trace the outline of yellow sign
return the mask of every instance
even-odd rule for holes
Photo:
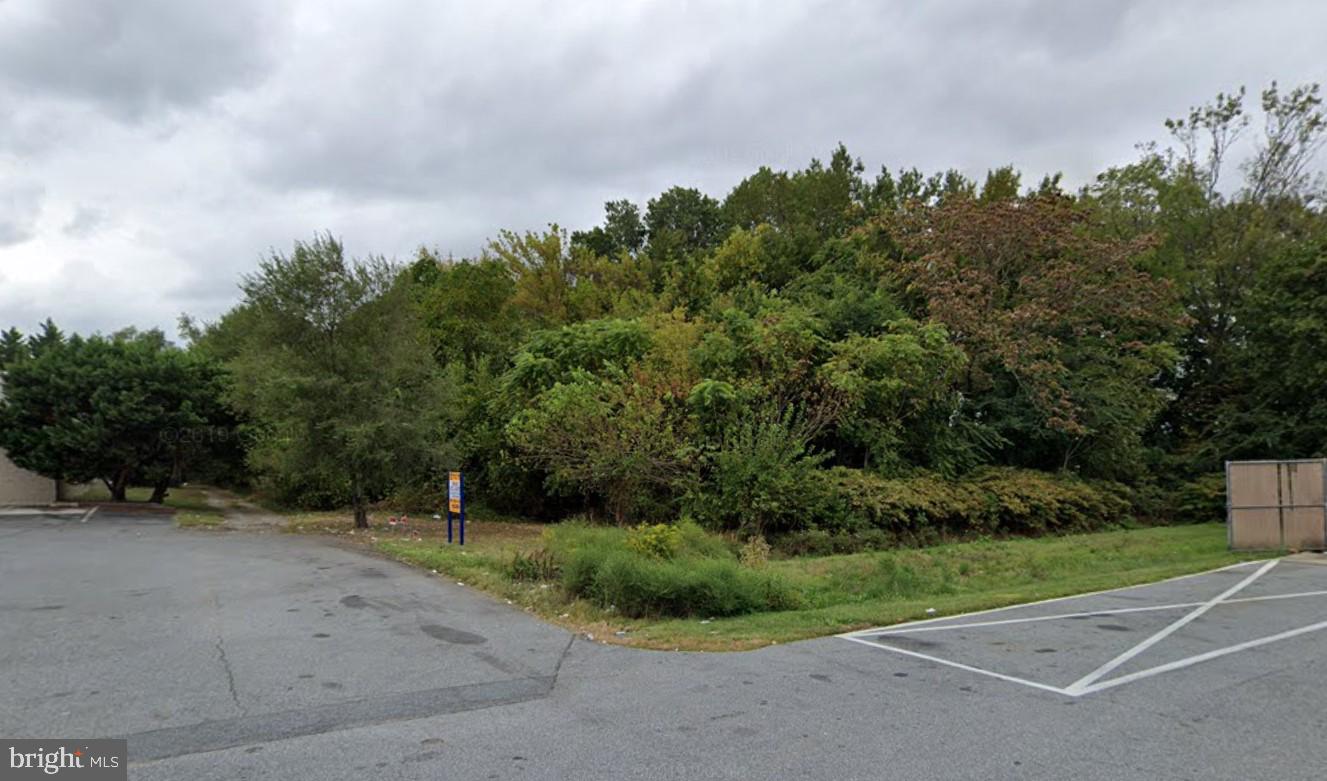
[[[461,473],[456,471],[449,472],[448,487],[449,512],[460,514],[462,499]]]

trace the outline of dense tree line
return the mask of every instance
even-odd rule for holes
[[[407,267],[347,259],[332,237],[320,237],[270,258],[243,283],[244,301],[215,324],[188,327],[190,358],[218,371],[224,409],[244,432],[250,473],[294,504],[366,504],[385,497],[428,504],[444,467],[464,467],[479,498],[496,507],[546,518],[581,511],[622,522],[691,516],[711,526],[760,533],[922,534],[928,526],[1018,531],[1075,526],[1128,513],[1167,517],[1210,511],[1214,477],[1226,458],[1323,456],[1327,444],[1327,220],[1312,161],[1325,136],[1317,86],[1282,91],[1272,84],[1251,110],[1241,90],[1168,122],[1169,145],[1144,145],[1136,162],[1106,171],[1075,194],[1051,176],[1027,188],[1016,169],[998,167],[976,182],[955,171],[882,170],[873,176],[843,147],[797,171],[758,170],[721,198],[677,186],[640,205],[622,199],[605,204],[603,223],[579,231],[502,232],[478,258],[452,261],[424,248]],[[40,358],[5,358],[15,389]],[[10,428],[1,446],[23,453],[23,436]],[[4,423],[17,425],[13,393]]]
[[[123,501],[130,484],[153,486],[152,501],[161,503],[171,484],[186,478],[190,472],[224,478],[235,475],[229,469],[244,451],[234,436],[234,418],[222,403],[223,368],[202,356],[170,345],[160,331],[138,332],[130,328],[109,336],[66,336],[49,318],[36,334],[26,337],[13,328],[0,334],[0,374],[3,378],[3,398],[0,402],[0,445],[18,465],[47,476],[78,482],[102,481],[112,499]]]

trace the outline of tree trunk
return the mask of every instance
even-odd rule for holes
[[[162,504],[167,495],[170,481],[170,477],[165,477],[158,480],[149,499],[149,503]]]
[[[629,499],[623,490],[609,492],[608,500],[610,507],[610,511],[613,517],[615,524],[620,527],[626,524],[628,505],[629,507]]]
[[[180,464],[178,456],[174,461],[170,472],[159,479],[154,485],[154,490],[148,502],[158,504],[162,504],[168,493],[170,485],[177,480],[180,472]]]
[[[130,475],[130,471],[126,466],[117,472],[109,486],[112,501],[117,502],[122,502],[126,501],[126,492]]]
[[[367,518],[367,510],[362,488],[359,477],[352,478],[352,489],[354,513],[354,527],[357,529],[367,529],[369,526]]]

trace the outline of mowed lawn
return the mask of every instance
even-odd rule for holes
[[[427,518],[390,526],[382,513],[373,518],[373,529],[353,533],[345,514],[310,514],[294,518],[292,531],[337,534],[371,547],[383,554],[490,593],[514,605],[601,640],[650,648],[692,650],[738,650],[928,617],[949,615],[1080,593],[1135,585],[1272,555],[1227,551],[1225,526],[1218,523],[1132,529],[1029,539],[986,540],[844,555],[774,559],[765,565],[794,584],[803,599],[801,609],[717,618],[703,616],[653,619],[627,618],[565,594],[558,581],[513,581],[511,563],[518,553],[526,555],[543,549],[546,525],[479,519],[468,524],[465,548],[445,543],[445,524]]]

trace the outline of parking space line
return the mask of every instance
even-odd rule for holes
[[[1109,674],[1220,605],[1237,604],[1327,596],[1327,589],[1243,597],[1234,596],[1271,570],[1280,560],[1274,559],[1263,562],[1246,562],[1210,571],[1217,572],[1257,564],[1258,569],[1212,598],[1204,601],[1105,609],[1037,616],[962,622],[962,618],[1010,610],[1014,608],[1080,598],[1088,595],[1077,595],[976,612],[964,615],[939,617],[895,626],[849,632],[837,637],[878,649],[993,678],[1075,698],[1247,650],[1327,629],[1327,620],[1199,654],[1113,678],[1106,678]],[[999,626],[1064,619],[1151,612],[1194,608],[1178,619],[1087,675],[1064,687],[1059,687],[879,642],[895,635],[905,636],[912,633]],[[1128,587],[1110,591],[1126,591],[1139,587]]]
[[[1322,621],[1311,625],[1215,650],[1101,682],[1079,689],[1075,689],[1076,684],[1072,685],[1064,693],[1076,696],[1097,692],[1106,689],[1186,667],[1223,656],[1292,638],[1297,636],[1327,629],[1327,621]]]
[[[921,653],[873,642],[865,638],[843,636],[844,639],[888,651],[987,676],[998,679],[1064,695],[1076,696],[1061,688],[1013,676],[1008,675]]]
[[[977,628],[1065,619],[1085,618],[1199,607],[1204,602],[1187,602],[1162,605],[1124,608],[1116,608],[1041,616],[939,625],[910,626],[894,629],[879,630],[866,635],[875,637],[970,628]],[[1327,595],[1327,589],[1303,592],[1228,599],[1221,604],[1238,604]],[[956,616],[951,619],[960,619],[965,616]]]
[[[1076,696],[1085,692],[1087,688],[1111,672],[1172,634],[1200,617],[1214,607],[1254,582],[1278,563],[1274,558],[1253,573],[1151,636],[1065,688],[1066,692]]]
[[[1163,580],[1123,587],[1094,591],[1015,604],[947,616],[940,616],[897,624],[890,626],[874,627],[846,632],[834,636],[846,639],[873,635],[889,631],[896,631],[902,628],[919,626],[966,617],[972,617],[1016,609],[1065,601],[1138,589],[1217,573],[1245,567],[1259,562],[1255,560],[1235,563],[1210,570],[1167,578]]]
[[[1199,602],[1110,609],[998,620],[940,625],[919,626],[873,632],[870,636],[886,636],[970,628],[978,628],[1047,621],[1137,613],[1189,608],[1201,605],[1200,601]]]

